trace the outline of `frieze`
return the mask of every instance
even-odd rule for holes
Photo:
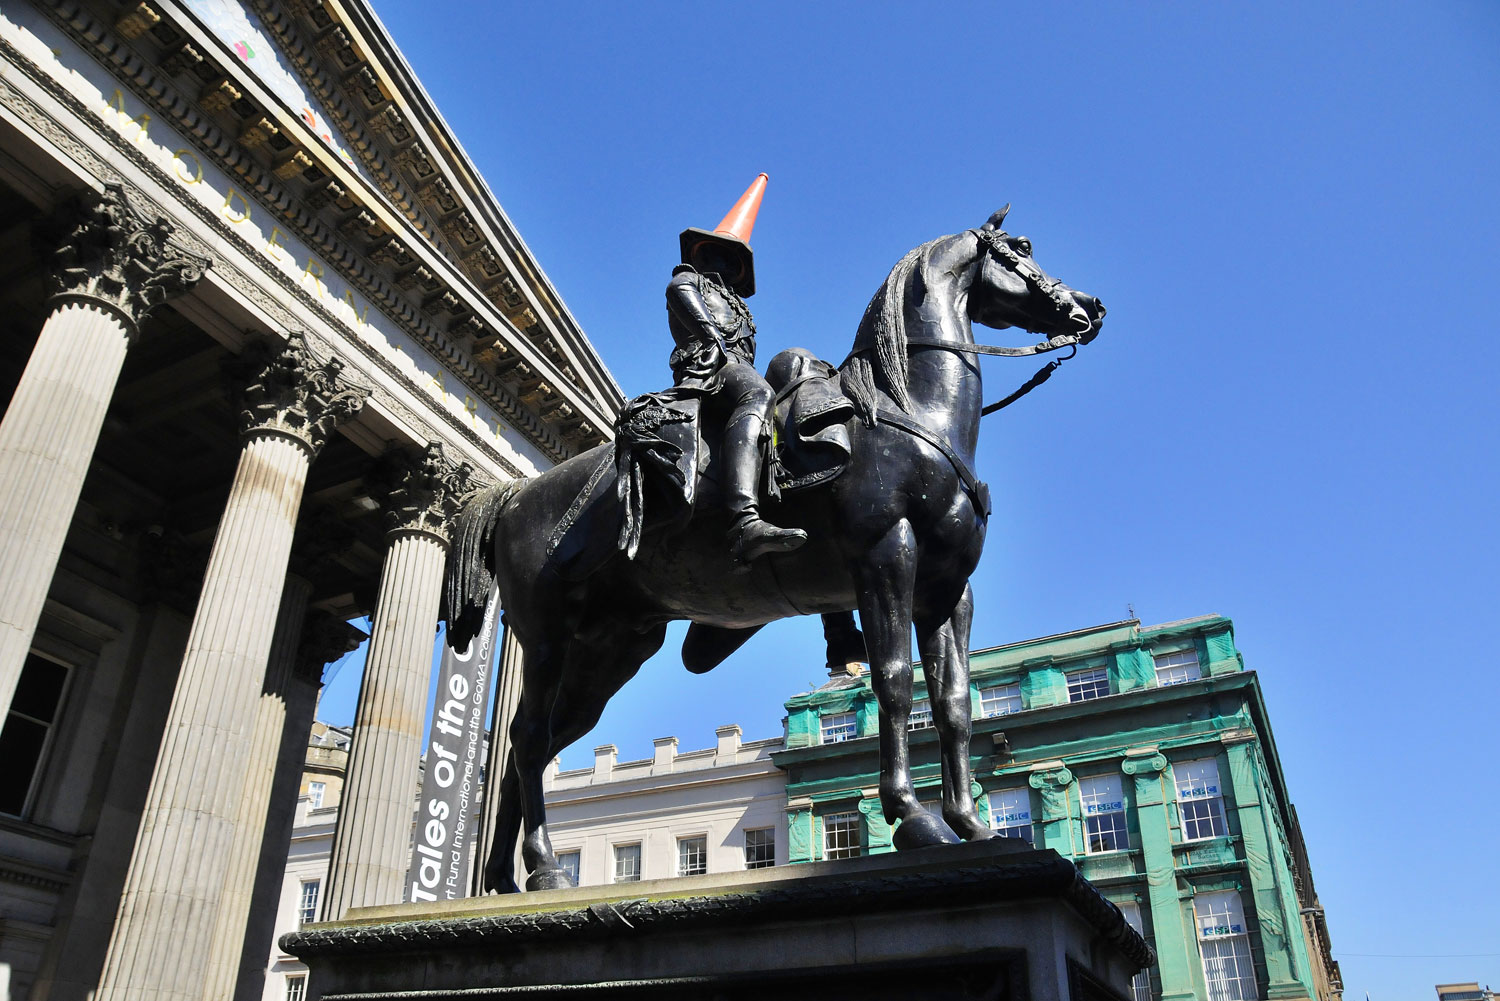
[[[48,140],[101,180],[118,179],[118,174],[110,164],[26,97],[0,78],[0,98]],[[325,324],[344,333],[346,346],[353,345],[395,384],[420,398],[424,389],[386,357],[354,334],[352,330],[323,304],[278,271],[268,270],[286,295],[314,311]],[[271,296],[260,284],[238,269],[220,261],[214,273],[261,310],[279,327],[290,327],[299,322],[278,297]],[[65,89],[5,40],[0,38],[0,53],[83,121],[90,120],[89,109],[74,95]],[[435,408],[433,412],[455,434],[489,456],[510,476],[529,475],[449,410]],[[177,182],[117,131],[102,129],[96,131],[121,155],[168,190]],[[203,222],[244,253],[252,256],[259,251],[211,211],[192,199],[181,202]],[[536,437],[538,422],[507,395],[498,398],[502,411],[518,430],[529,431],[532,440],[555,458],[567,457],[559,449]],[[377,386],[372,398],[421,434],[434,436],[430,425],[397,397]],[[189,249],[202,248],[201,243],[183,231],[177,239]]]

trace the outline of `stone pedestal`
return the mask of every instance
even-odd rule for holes
[[[341,1000],[452,997],[469,990],[482,997],[764,1000],[769,990],[828,999],[988,998],[1039,1001],[1124,1001],[1134,972],[1152,962],[1150,949],[1110,904],[1058,853],[996,841],[762,870],[578,889],[357,909],[341,920],[284,936],[282,945],[310,967],[308,1001],[337,995]]]

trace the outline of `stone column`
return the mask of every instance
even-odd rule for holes
[[[1041,826],[1037,833],[1037,848],[1051,848],[1070,858],[1082,854],[1073,837],[1074,825],[1069,800],[1068,786],[1074,782],[1073,773],[1059,761],[1041,763],[1033,768],[1029,778],[1029,785],[1041,792],[1042,806]]]
[[[1299,981],[1297,940],[1302,934],[1302,922],[1291,888],[1282,884],[1290,879],[1290,870],[1283,865],[1278,865],[1283,849],[1280,833],[1269,813],[1277,808],[1273,802],[1266,802],[1254,735],[1225,741],[1229,772],[1244,850],[1252,899],[1259,928],[1269,983],[1264,990],[1268,999],[1309,997],[1310,989]]]
[[[1121,766],[1125,774],[1134,779],[1134,796],[1143,857],[1162,992],[1162,1001],[1182,1001],[1194,997],[1197,957],[1189,950],[1197,938],[1192,923],[1185,922],[1184,903],[1177,886],[1167,805],[1171,800],[1163,773],[1167,766],[1167,758],[1153,749],[1143,753],[1129,753]]]
[[[128,345],[153,307],[193,287],[211,262],[189,256],[168,241],[174,229],[164,218],[146,219],[130,206],[123,185],[110,184],[99,198],[67,208],[51,263],[51,310],[0,425],[0,720],[7,711],[38,622]]]
[[[490,855],[505,763],[511,747],[510,730],[519,702],[522,684],[522,649],[510,631],[506,630],[503,635],[495,687],[495,699],[491,722],[489,752],[486,767],[481,819],[473,855],[470,894],[475,896],[484,895],[484,870]]]
[[[248,915],[241,940],[235,951],[239,977],[232,995],[238,1001],[260,1001],[263,995],[267,962],[273,939],[302,776],[305,767],[310,730],[326,665],[358,647],[366,637],[360,629],[324,611],[309,613],[284,690],[285,721],[267,808],[263,817],[263,832]],[[212,987],[204,996],[219,1001],[231,997],[230,991]]]
[[[293,333],[284,345],[254,342],[236,367],[247,379],[241,402],[244,443],[226,507],[215,538],[140,825],[96,1000],[173,999],[196,1001],[203,995],[208,957],[227,877],[247,768],[247,755],[276,625],[297,514],[309,464],[335,426],[361,409],[366,394],[342,383],[338,361],[315,362],[299,333]]]
[[[372,480],[372,489],[385,497],[388,545],[357,708],[346,781],[332,851],[322,917],[334,921],[352,907],[401,902],[403,898],[426,704],[451,522],[469,485],[470,467],[448,463],[438,443],[431,443],[416,461],[393,452],[387,473]]]
[[[310,581],[291,573],[286,578],[262,688],[243,765],[245,774],[234,822],[233,840],[208,958],[204,1001],[220,1001],[233,994],[271,793],[288,712],[286,697],[291,684],[293,667],[312,589]]]

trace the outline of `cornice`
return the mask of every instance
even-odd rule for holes
[[[306,243],[377,309],[437,357],[458,380],[494,406],[505,419],[553,460],[561,460],[604,439],[602,408],[558,377],[558,368],[523,337],[501,338],[513,326],[469,287],[450,262],[433,256],[431,248],[407,244],[407,223],[334,158],[327,148],[264,93],[260,84],[200,37],[197,24],[162,20],[130,37],[139,19],[128,13],[107,26],[75,0],[52,0],[42,8],[59,28],[109,66],[116,79],[162,118],[196,142],[197,151],[256,196],[290,235]]]

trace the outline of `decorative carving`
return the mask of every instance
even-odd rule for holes
[[[1074,775],[1066,766],[1056,768],[1033,771],[1028,780],[1031,787],[1044,792],[1055,792],[1065,788],[1074,781]]]
[[[203,56],[194,46],[187,42],[183,42],[176,48],[164,54],[160,63],[161,69],[170,76],[176,76],[190,69],[194,69],[203,62]]]
[[[364,631],[326,611],[310,611],[305,621],[294,663],[294,670],[305,680],[320,684],[327,680],[325,674],[327,666],[356,649],[369,637]]]
[[[215,113],[227,110],[234,104],[242,99],[242,93],[225,77],[221,77],[205,86],[200,95],[199,104],[206,112]]]
[[[320,362],[312,354],[301,331],[291,331],[284,343],[271,338],[253,341],[229,367],[239,389],[234,394],[241,409],[241,428],[244,435],[278,434],[298,441],[315,455],[335,427],[360,412],[370,392],[367,388],[353,386],[339,376],[344,364],[334,357]]]
[[[388,452],[370,482],[371,489],[384,508],[387,532],[425,532],[448,542],[453,521],[465,500],[476,487],[471,466],[467,463],[454,464],[447,459],[441,443],[433,441],[416,457],[404,448],[395,448]]]
[[[1125,774],[1133,776],[1147,776],[1159,773],[1166,769],[1168,762],[1164,755],[1158,752],[1150,755],[1132,756],[1127,756],[1122,763],[1122,770]]]
[[[273,173],[281,180],[289,180],[314,166],[313,162],[304,151],[297,149],[292,149],[289,154],[284,154],[273,169]]]
[[[246,123],[239,137],[240,144],[247,149],[253,149],[267,142],[281,130],[265,116],[260,116]]]
[[[152,308],[193,288],[211,265],[211,260],[194,256],[169,240],[175,230],[163,215],[150,218],[132,208],[123,183],[109,182],[98,198],[87,198],[68,209],[71,218],[53,248],[52,273],[54,300],[83,299],[105,306],[121,318],[133,335]]]
[[[115,28],[124,38],[135,40],[162,20],[161,15],[147,3],[138,3],[130,7],[115,21]]]

